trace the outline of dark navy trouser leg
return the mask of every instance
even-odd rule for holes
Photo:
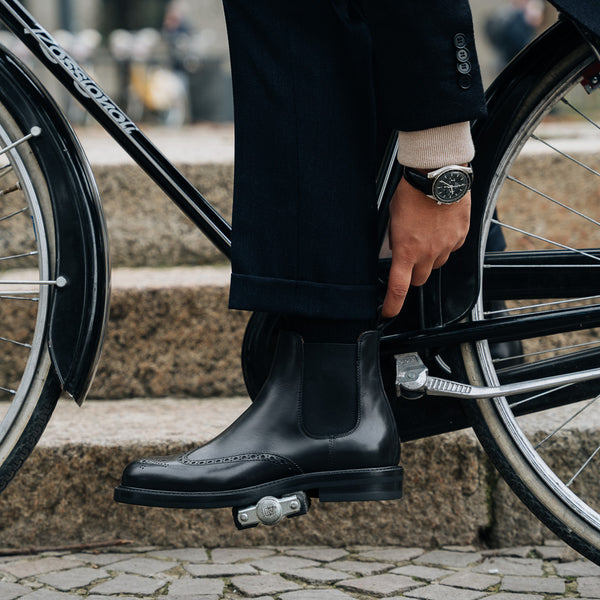
[[[225,0],[233,72],[236,126],[236,156],[233,228],[233,270],[230,300],[231,308],[293,313],[314,317],[341,318],[372,318],[376,307],[375,265],[377,260],[374,187],[375,169],[375,117],[369,32],[364,24],[343,7],[348,3],[323,0]]]
[[[232,63],[236,127],[236,162],[230,307],[326,318],[369,319],[374,316],[377,299],[376,215],[374,189],[378,133],[395,129],[421,129],[475,118],[485,113],[481,83],[474,50],[471,17],[467,0],[424,0],[418,3],[393,0],[224,0]],[[473,60],[467,83],[457,70],[456,34],[462,37]]]

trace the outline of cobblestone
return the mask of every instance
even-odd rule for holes
[[[473,563],[478,562],[481,558],[481,554],[477,552],[470,552],[443,550],[439,550],[424,554],[416,559],[416,563],[432,564],[450,567],[459,568],[465,567]]]
[[[600,598],[600,577],[583,577],[578,580],[578,584],[577,588],[579,593],[581,597],[596,598]]]
[[[584,600],[600,600],[600,568],[585,559],[572,560],[573,554],[567,546],[554,545],[486,550],[461,546],[436,549],[355,547],[339,548],[318,546],[288,547],[267,546],[250,548],[122,548],[83,552],[49,552],[34,556],[0,557],[0,600],[362,600],[382,598],[388,600],[559,600],[569,598]]]
[[[550,594],[563,594],[565,591],[565,581],[559,578],[551,577],[544,578],[538,577],[506,576],[502,582],[501,589],[505,591],[520,592],[538,592]]]
[[[478,600],[486,595],[484,592],[459,588],[455,588],[437,584],[433,584],[426,587],[410,591],[405,595],[422,600]]]
[[[384,596],[413,589],[424,585],[411,578],[399,575],[389,574],[379,575],[359,578],[352,580],[346,580],[339,583],[338,585],[368,593]]]
[[[581,560],[565,563],[558,563],[556,566],[556,571],[560,576],[567,577],[572,576],[576,577],[589,576],[600,576],[600,566],[594,564],[589,561]]]
[[[538,576],[543,576],[542,563],[544,562],[540,559],[526,559],[506,557],[492,557],[487,559],[480,565],[476,569],[477,572],[490,574],[501,573],[509,575]]]

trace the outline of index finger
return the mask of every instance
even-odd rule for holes
[[[406,261],[401,262],[392,258],[392,261],[386,294],[382,309],[382,316],[385,318],[391,318],[396,316],[402,308],[411,283],[414,263]]]

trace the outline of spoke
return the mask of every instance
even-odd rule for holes
[[[570,247],[548,239],[530,232],[509,225],[501,222],[496,219],[491,219],[492,222],[500,226],[524,235],[567,250],[585,256],[594,260],[600,262],[600,257],[598,257],[585,251]]]
[[[591,173],[595,175],[600,177],[600,173],[568,154],[562,151],[545,140],[539,137],[532,133],[531,138],[536,140],[540,142],[556,152],[557,153],[565,158],[582,167]]]
[[[511,409],[518,407],[542,397],[569,387],[575,384],[569,383],[564,385],[545,390],[537,394],[528,397],[522,400],[512,403],[509,405]]]
[[[583,118],[589,123],[595,127],[595,128],[600,130],[600,126],[581,111],[574,106],[565,98],[564,99],[563,97],[562,102]]]
[[[16,340],[11,339],[2,337],[0,337],[0,342],[4,342],[7,343],[21,347],[30,349],[32,348],[31,344],[20,342]]]
[[[600,346],[600,342],[596,341],[582,343],[566,346],[557,347],[550,349],[510,356],[505,358],[493,359],[493,363],[498,364],[505,362],[512,361],[516,359],[527,358],[548,354],[555,352],[578,349],[585,347],[595,347]]]
[[[8,145],[0,150],[0,155],[6,154],[8,152],[17,147],[21,144],[25,142],[34,137],[40,136],[42,132],[41,128],[35,126],[31,128],[30,133],[26,135],[22,138]]]
[[[38,251],[31,251],[31,252],[15,255],[4,257],[0,257],[0,261],[7,261],[22,258],[28,257],[35,256],[39,254]]]
[[[535,446],[536,450],[546,443],[550,439],[589,407],[597,401],[599,397],[596,397],[579,410],[568,419],[562,424],[537,444]]]
[[[60,277],[55,280],[6,280],[0,279],[0,287],[4,285],[21,285],[40,286],[44,285],[62,287],[66,286],[66,280]],[[37,292],[29,292],[25,291],[21,292],[14,292],[14,291],[10,294],[21,293],[39,293]]]
[[[2,391],[12,395],[16,395],[17,391],[12,389],[1,387],[0,386],[0,391]]]
[[[0,300],[13,300],[22,301],[39,302],[39,297],[30,297],[11,295],[5,295],[1,293],[0,294]]]
[[[581,467],[566,484],[567,487],[570,487],[575,480],[591,462],[598,453],[600,450],[600,446],[596,448],[596,449],[588,459]]]
[[[508,174],[507,179],[531,191],[549,201],[582,218],[590,222],[595,225],[600,226],[600,222],[599,222],[592,218],[553,198],[536,189],[521,181],[509,175]],[[600,176],[600,173],[593,171],[596,175]]]
[[[564,300],[521,306],[490,311],[484,311],[484,315],[487,317],[493,315],[511,313],[539,308],[544,308],[552,306],[557,306],[582,302],[600,299],[600,294],[595,296],[589,296]]]
[[[10,164],[0,167],[0,178],[2,178],[8,174],[13,171],[13,166]]]
[[[30,209],[27,207],[25,207],[4,217],[0,217],[0,222],[8,220],[13,218],[23,213],[28,211]]]

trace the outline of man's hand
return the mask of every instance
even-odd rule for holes
[[[390,220],[389,237],[392,259],[388,287],[381,315],[387,319],[395,316],[400,312],[410,285],[421,286],[426,282],[432,270],[441,267],[448,259],[450,253],[461,247],[467,235],[470,219],[470,205],[471,197],[469,193],[457,203],[449,205],[439,205],[406,182],[403,177],[390,203]]]

